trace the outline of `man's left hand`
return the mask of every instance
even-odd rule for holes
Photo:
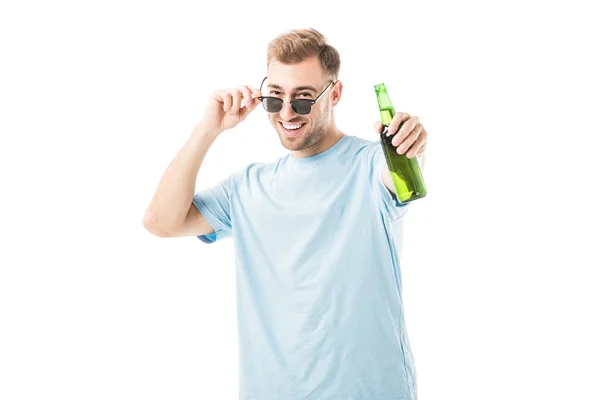
[[[394,136],[392,139],[392,145],[394,145],[398,154],[405,154],[409,159],[416,155],[421,163],[425,153],[427,141],[427,133],[423,126],[420,122],[418,117],[410,115],[404,112],[397,112],[394,116],[388,127],[388,134]],[[381,134],[383,127],[381,122],[376,122],[373,127],[377,133]],[[398,128],[403,121],[404,123],[398,132]]]
[[[427,141],[427,133],[417,116],[411,116],[407,113],[400,112],[395,114],[388,127],[389,134],[394,136],[392,139],[392,145],[396,147],[397,154],[401,154],[406,153],[407,158],[417,157],[420,168],[424,172],[425,162],[425,152]],[[390,192],[395,194],[395,188],[387,164],[385,164],[382,173],[383,182]],[[375,122],[374,127],[375,131],[380,134],[383,130],[382,122]],[[403,121],[404,123],[398,132],[398,128]]]

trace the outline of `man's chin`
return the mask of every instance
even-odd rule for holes
[[[288,150],[293,151],[300,151],[312,146],[313,138],[314,140],[315,131],[311,129],[303,131],[297,136],[289,136],[284,133],[278,126],[276,129],[276,131],[279,137],[282,146]]]
[[[304,142],[301,137],[287,137],[286,135],[279,133],[280,143],[281,141],[282,146],[286,148],[288,150],[294,151],[302,149]]]

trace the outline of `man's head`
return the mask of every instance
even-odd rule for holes
[[[333,116],[333,108],[340,100],[343,85],[337,80],[340,67],[340,58],[336,49],[326,43],[326,38],[316,30],[308,29],[304,30],[292,30],[277,37],[268,44],[267,78],[262,89],[263,96],[279,97],[285,101],[279,112],[269,113],[270,121],[278,133],[283,146],[303,156],[310,155],[329,141],[337,132]],[[296,99],[316,99],[321,94],[307,115],[296,113],[289,101]],[[300,125],[299,129],[293,129]]]

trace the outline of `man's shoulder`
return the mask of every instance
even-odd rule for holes
[[[347,133],[348,143],[349,141],[348,148],[352,149],[363,150],[378,143],[379,141],[378,140],[370,139],[365,138],[365,137],[353,135],[348,135]]]
[[[360,157],[362,156],[367,157],[372,156],[374,152],[381,148],[379,140],[366,139],[366,138],[358,136],[349,136],[350,142],[348,147],[350,154],[354,157]]]

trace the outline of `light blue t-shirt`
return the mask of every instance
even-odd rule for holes
[[[240,400],[413,400],[417,398],[415,367],[404,323],[399,254],[402,238],[393,235],[392,223],[397,224],[410,205],[399,203],[380,178],[385,161],[380,142],[346,135],[326,151],[307,158],[295,158],[288,154],[273,163],[253,163],[213,187],[196,193],[193,202],[216,232],[197,237],[208,244],[226,237],[232,237],[235,250],[240,362],[239,380]]]

